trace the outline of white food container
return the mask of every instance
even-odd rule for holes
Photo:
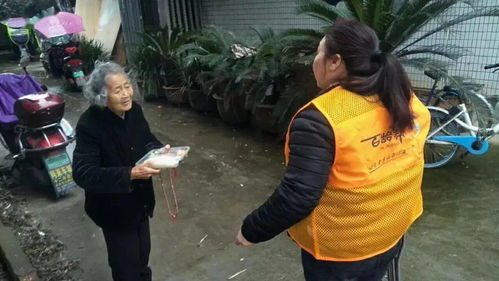
[[[163,148],[153,150],[149,152],[135,164],[138,165],[145,163],[149,163],[152,168],[161,169],[174,168],[178,167],[179,163],[186,157],[190,149],[190,146],[184,146],[180,147],[172,147],[167,151]]]

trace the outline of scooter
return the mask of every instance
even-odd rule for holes
[[[36,32],[38,40],[42,46],[42,50],[41,59],[45,69],[54,76],[57,77],[62,75],[71,86],[76,89],[81,89],[88,79],[88,75],[85,74],[83,66],[83,62],[79,54],[79,42],[72,39],[73,35],[65,35],[49,38],[45,38],[38,32]]]
[[[50,38],[47,38],[35,29],[35,36],[37,40],[42,51],[40,57],[46,71],[56,77],[63,75],[63,62],[65,55],[64,48],[75,46],[71,39],[71,35],[63,35]]]
[[[63,62],[63,70],[64,76],[71,86],[78,89],[82,88],[88,79],[88,76],[85,75],[83,68],[83,63],[79,55],[79,48],[76,46],[72,47],[66,47],[64,50],[66,56],[64,57]]]
[[[0,74],[0,93],[3,97],[0,103],[0,125],[1,141],[11,154],[9,158],[14,161],[11,170],[13,175],[21,181],[29,179],[29,184],[37,184],[51,188],[56,199],[67,194],[76,185],[72,179],[71,159],[68,154],[66,148],[74,139],[73,129],[67,121],[63,119],[65,103],[61,96],[46,91],[33,77],[28,75]]]
[[[27,23],[26,19],[22,18],[11,18],[2,23],[6,25],[9,38],[19,49],[20,53],[20,57],[19,66],[23,68],[27,75],[27,67],[30,62],[30,56],[27,45],[30,40],[30,32],[27,27]]]
[[[47,72],[52,74],[55,77],[63,76],[68,83],[74,88],[80,90],[88,79],[88,75],[85,72],[82,60],[79,53],[80,52],[79,43],[75,34],[66,34],[48,37],[38,30],[35,24],[35,36],[42,50],[40,58]]]

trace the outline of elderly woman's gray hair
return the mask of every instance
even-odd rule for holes
[[[124,69],[119,64],[112,62],[107,62],[101,63],[97,62],[95,68],[91,74],[89,79],[86,84],[83,90],[84,95],[89,102],[93,105],[97,105],[102,107],[106,106],[108,101],[106,85],[106,79],[109,74],[113,74],[118,73],[122,74],[130,80]]]

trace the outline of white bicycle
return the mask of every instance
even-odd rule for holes
[[[431,125],[429,133],[427,137],[424,151],[425,157],[425,168],[435,168],[443,166],[451,161],[456,155],[460,147],[464,148],[466,152],[475,155],[481,155],[487,152],[489,148],[489,139],[498,134],[499,134],[499,123],[489,122],[486,127],[477,126],[476,122],[472,122],[472,119],[465,103],[462,102],[448,109],[436,106],[427,106],[431,114]],[[495,68],[499,71],[499,64],[487,65],[484,69]],[[495,106],[495,113],[497,114],[499,110],[499,101]],[[495,120],[499,120],[499,116],[495,116]]]

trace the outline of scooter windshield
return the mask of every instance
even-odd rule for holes
[[[29,41],[29,31],[26,29],[21,29],[9,28],[9,33],[8,31],[11,40],[16,44],[20,45],[24,45],[28,43]]]
[[[63,35],[55,37],[49,38],[48,41],[49,41],[51,45],[63,45],[69,43],[71,38],[70,35],[66,35],[68,34],[64,35]]]

